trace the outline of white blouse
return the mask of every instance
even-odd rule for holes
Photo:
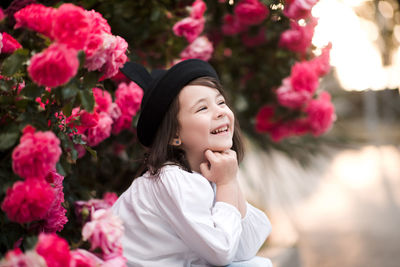
[[[154,177],[147,173],[133,181],[132,185],[123,193],[112,207],[112,211],[123,220],[125,229],[122,241],[125,256],[128,261],[128,266],[150,266],[154,267],[163,266],[175,267],[190,266],[223,266],[235,261],[247,260],[255,256],[257,252],[271,231],[271,225],[266,215],[258,209],[247,203],[247,212],[243,220],[237,208],[224,202],[215,202],[215,185],[211,183],[199,173],[190,173],[175,165],[167,165],[161,169],[159,177]]]

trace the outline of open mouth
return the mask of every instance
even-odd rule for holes
[[[219,128],[218,128],[212,131],[211,134],[219,134],[228,132],[228,128],[229,129],[227,125],[224,126]]]

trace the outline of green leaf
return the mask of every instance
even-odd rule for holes
[[[89,90],[83,90],[79,91],[79,98],[82,105],[84,109],[90,112],[92,112],[94,108],[95,100],[94,102],[94,97],[91,89]]]
[[[40,87],[32,83],[26,86],[22,89],[20,94],[21,94],[29,98],[35,99],[37,97],[41,96],[41,95],[44,91],[44,87]]]
[[[0,151],[3,151],[12,147],[17,141],[19,136],[19,132],[18,129],[15,129],[15,131],[9,131],[0,133]]]
[[[79,68],[80,69],[84,67],[85,59],[85,54],[83,50],[80,50],[78,53],[78,57],[80,65]]]
[[[25,49],[20,49],[16,51],[11,55],[5,59],[2,65],[1,71],[2,75],[10,77],[20,70],[22,67],[24,62],[28,60],[28,57],[29,51]]]
[[[83,145],[87,151],[91,154],[94,159],[97,160],[97,152],[90,147],[86,145]]]
[[[83,78],[83,85],[84,89],[90,89],[90,90],[95,87],[98,82],[99,79],[101,74],[100,72],[89,72],[85,74]]]
[[[69,83],[61,89],[63,99],[66,100],[75,97],[77,94],[79,89],[78,88],[77,84],[73,82],[74,83]]]
[[[68,117],[71,116],[72,112],[73,106],[72,102],[70,102],[65,105],[64,106],[62,109],[64,115]]]

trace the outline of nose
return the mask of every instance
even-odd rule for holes
[[[225,117],[226,113],[226,109],[223,107],[219,105],[216,105],[215,110],[215,117],[218,119]]]

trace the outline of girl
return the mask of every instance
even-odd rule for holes
[[[134,180],[131,186],[121,195],[112,208],[113,212],[124,221],[125,233],[123,240],[124,255],[128,261],[128,266],[170,267],[203,266],[272,266],[270,260],[254,256],[271,231],[270,222],[265,214],[245,201],[237,180],[238,163],[243,158],[243,152],[238,125],[232,112],[225,102],[225,96],[215,71],[208,63],[197,59],[191,59],[180,62],[167,71],[157,70],[150,74],[140,65],[128,62],[121,71],[145,90],[137,128],[138,140],[148,148],[148,156],[145,162],[145,173]]]

